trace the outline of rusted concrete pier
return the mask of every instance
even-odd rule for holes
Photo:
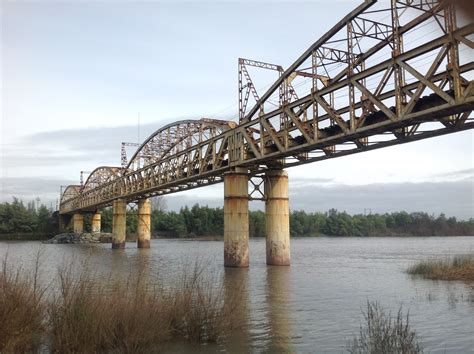
[[[142,199],[138,201],[138,233],[137,244],[138,248],[150,248],[151,223],[151,203],[149,199]]]
[[[270,170],[266,172],[264,185],[266,198],[265,205],[266,229],[266,261],[268,265],[290,265],[290,243],[289,220],[288,187],[288,175],[286,171],[280,170]]]
[[[92,233],[100,233],[101,231],[101,215],[100,211],[96,211],[92,216],[91,223],[91,229]]]
[[[249,239],[248,199],[248,173],[247,169],[241,168],[236,168],[235,170],[224,174],[224,266],[229,267],[248,267],[249,263],[248,245]]]
[[[84,229],[83,227],[84,225],[84,216],[80,213],[75,213],[73,216],[73,232],[76,233],[80,234],[83,233]]]
[[[126,210],[127,204],[125,200],[121,199],[118,199],[113,202],[113,211],[112,234],[112,249],[121,249],[125,248],[126,230]]]

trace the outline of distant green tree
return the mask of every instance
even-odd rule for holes
[[[335,209],[331,209],[326,213],[308,213],[304,211],[294,211],[290,213],[290,230],[291,236],[316,236],[320,235],[335,236],[374,236],[397,235],[431,236],[436,235],[474,235],[474,219],[459,221],[453,217],[446,217],[443,213],[436,217],[423,212],[408,213],[404,211],[391,213],[363,215],[359,214],[351,216],[345,212],[339,212]],[[224,213],[223,208],[212,208],[195,204],[191,208],[185,207],[178,212],[168,212],[161,208],[154,208],[151,215],[151,227],[153,234],[163,234],[173,237],[186,237],[192,235],[204,236],[211,235],[223,235],[224,227]],[[21,200],[14,197],[12,203],[4,202],[0,204],[0,234],[17,233],[51,233],[55,232],[52,214],[44,205],[37,206],[34,201],[29,202],[26,208]],[[249,236],[254,237],[265,237],[266,233],[265,224],[265,213],[261,211],[249,211]],[[103,232],[112,232],[113,208],[102,209],[101,228]],[[127,217],[127,234],[136,234],[138,219],[136,210],[129,210]],[[90,214],[85,219],[86,228],[90,220]]]
[[[250,237],[265,237],[266,232],[265,213],[261,211],[251,211],[249,214],[249,233]]]
[[[104,208],[101,212],[101,231],[107,233],[111,233],[112,231],[112,216],[113,218],[112,212],[112,208]]]
[[[52,222],[52,214],[45,205],[41,205],[38,210],[37,213],[37,222],[36,231],[40,233],[52,233],[55,231],[54,226]]]
[[[25,207],[22,201],[14,197],[12,203],[2,203],[2,207],[0,209],[0,232],[3,233],[30,233],[36,231],[37,221],[37,216],[34,210],[28,211]]]

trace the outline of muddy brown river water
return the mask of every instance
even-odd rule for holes
[[[270,267],[265,265],[265,239],[250,240],[250,267],[246,269],[223,269],[223,241],[153,240],[150,250],[137,250],[135,243],[128,243],[124,251],[112,251],[109,245],[42,245],[38,242],[0,242],[0,258],[8,252],[9,261],[29,268],[39,246],[42,250],[43,268],[46,278],[52,277],[61,263],[86,260],[90,268],[102,274],[133,272],[138,269],[144,270],[152,278],[171,283],[186,264],[201,263],[216,276],[217,281],[223,281],[227,291],[238,291],[244,302],[244,309],[235,314],[245,324],[238,340],[227,344],[190,347],[180,345],[170,348],[171,351],[227,352],[291,352],[314,353],[344,352],[348,340],[358,333],[366,301],[377,301],[388,311],[396,313],[401,305],[410,315],[411,326],[419,335],[425,352],[474,353],[474,283],[435,281],[414,278],[405,273],[408,266],[424,259],[474,253],[474,237],[360,238],[294,238],[291,242],[291,267]]]

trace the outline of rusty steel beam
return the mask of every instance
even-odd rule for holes
[[[162,195],[222,182],[224,173],[238,169],[248,170],[249,176],[262,176],[268,170],[285,168],[462,131],[473,128],[474,92],[474,70],[472,40],[474,23],[458,27],[453,7],[448,2],[416,3],[412,1],[391,0],[390,6],[378,8],[375,1],[365,1],[316,42],[285,71],[281,66],[240,58],[239,64],[256,66],[277,71],[280,76],[266,93],[260,95],[253,86],[244,88],[241,76],[239,81],[240,109],[252,91],[257,104],[243,118],[240,112],[240,123],[207,119],[182,121],[171,124],[156,131],[141,145],[125,169],[105,167],[98,168],[89,177],[84,186],[68,186],[61,197],[60,210],[61,214],[96,210],[119,199],[130,202],[157,195]],[[431,21],[436,25],[432,37],[408,50],[404,48],[411,32],[417,31]],[[280,97],[278,107],[265,111],[265,103],[278,88]],[[310,80],[309,89],[301,82],[294,84],[298,80]],[[460,55],[460,47],[468,51],[467,55]],[[410,11],[415,11],[415,16],[404,17]]]

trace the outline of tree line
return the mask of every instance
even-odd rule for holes
[[[28,202],[26,207],[22,201],[14,197],[12,203],[4,202],[0,204],[0,234],[51,234],[57,231],[57,227],[52,216],[53,212],[44,205],[43,204],[39,205],[33,201]]]
[[[291,236],[305,237],[316,236],[454,236],[474,235],[474,218],[464,221],[458,220],[454,217],[447,217],[443,214],[436,216],[423,212],[408,213],[404,211],[381,214],[376,213],[366,215],[360,214],[352,215],[332,209],[327,212],[316,212],[294,211],[290,212],[290,230]],[[186,206],[177,211],[168,211],[158,208],[152,209],[151,222],[152,234],[167,237],[222,236],[224,225],[224,213],[223,208],[212,208],[196,204],[190,208]],[[53,212],[43,205],[35,206],[33,201],[25,206],[22,201],[14,198],[12,203],[0,203],[0,234],[23,233],[52,234],[57,232],[57,220],[53,216]],[[249,233],[251,237],[265,237],[265,215],[263,211],[249,211]],[[127,234],[136,234],[138,221],[136,208],[130,208],[127,217]],[[112,232],[112,208],[105,208],[102,212],[102,232]],[[85,217],[85,230],[90,230],[90,215]]]
[[[316,212],[294,211],[290,212],[290,235],[296,237],[327,236],[469,236],[474,235],[474,218],[464,221],[458,220],[454,217],[447,217],[443,214],[436,216],[423,212],[408,213],[404,211],[381,214],[376,213],[366,215],[360,214],[352,215],[332,209],[327,212]],[[190,208],[186,206],[178,211],[153,210],[151,216],[151,228],[154,235],[169,237],[218,236],[222,236],[224,227],[224,213],[223,208],[212,208],[196,204]],[[261,211],[249,211],[249,231],[250,237],[265,237],[265,213]],[[127,233],[132,234],[136,232],[138,219],[136,210],[132,209],[127,216]],[[112,211],[109,207],[102,212],[102,231],[111,233],[112,217]]]

